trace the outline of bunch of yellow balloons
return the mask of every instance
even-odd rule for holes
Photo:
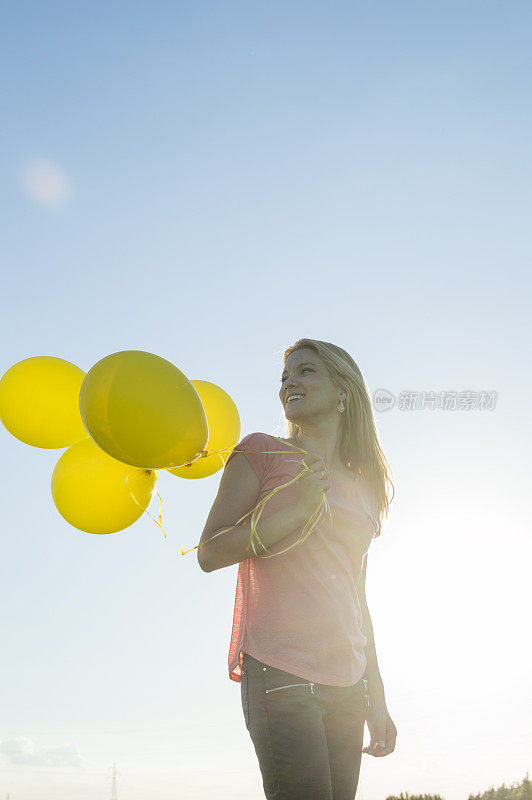
[[[237,407],[228,393],[214,383],[201,380],[192,381],[170,361],[149,352],[130,350],[108,355],[96,363],[87,373],[64,359],[48,356],[30,357],[13,365],[0,379],[0,420],[10,433],[24,443],[41,448],[68,448],[59,459],[52,473],[52,498],[64,519],[79,530],[96,534],[113,533],[129,527],[146,511],[156,488],[156,470],[165,469],[178,477],[198,479],[212,475],[224,466],[229,454],[240,438],[241,424]]]

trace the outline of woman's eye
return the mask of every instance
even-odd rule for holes
[[[302,373],[306,371],[312,371],[311,369],[307,368],[303,368],[301,371]],[[281,384],[283,384],[285,381],[287,376],[286,376],[280,380]]]

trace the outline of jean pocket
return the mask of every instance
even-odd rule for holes
[[[312,682],[300,682],[291,684],[275,685],[265,689],[265,694],[269,694],[275,692],[288,690],[300,687],[305,687],[310,690],[311,693],[314,694],[314,688],[315,684]]]
[[[241,676],[241,700],[245,724],[248,731],[250,727],[249,700],[248,674],[246,669],[243,669]]]

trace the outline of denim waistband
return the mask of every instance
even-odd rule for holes
[[[367,680],[363,677],[353,684],[348,686],[342,686],[320,683],[315,681],[311,681],[295,674],[271,665],[266,662],[260,661],[248,653],[244,652],[243,655],[243,664],[249,665],[250,663],[258,667],[262,668],[266,667],[270,669],[278,670],[299,680],[303,681],[307,681],[318,686],[327,686],[331,688],[342,689],[351,689],[354,687],[359,687],[365,691],[367,691]]]

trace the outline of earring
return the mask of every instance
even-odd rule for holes
[[[345,412],[344,411],[344,404],[342,399],[341,398],[338,404],[338,411],[341,413]]]

